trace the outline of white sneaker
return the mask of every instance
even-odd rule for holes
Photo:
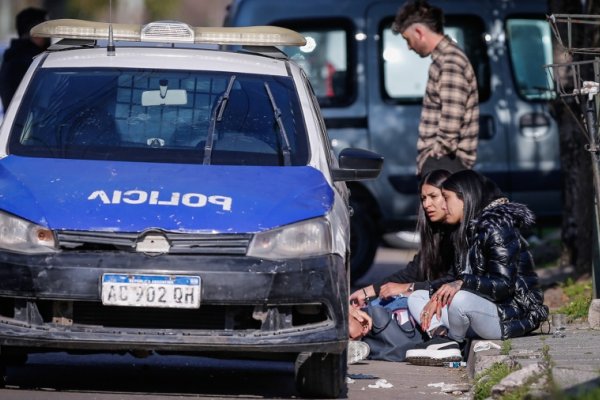
[[[365,342],[358,340],[349,340],[348,344],[347,359],[347,364],[354,364],[367,358],[370,353],[370,349],[369,345]]]
[[[406,352],[406,359],[409,363],[417,365],[436,366],[442,366],[446,363],[452,361],[461,361],[462,359],[460,348],[458,343],[446,337],[440,337],[438,336],[424,343],[418,345],[414,348]]]

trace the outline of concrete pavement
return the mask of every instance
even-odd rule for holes
[[[401,399],[422,400],[457,398],[468,398],[463,392],[469,389],[466,368],[432,367],[416,366],[403,362],[391,362],[367,360],[349,366],[348,383],[348,399],[357,400],[394,400]]]
[[[468,398],[462,393],[469,388],[466,368],[432,367],[416,366],[403,362],[392,362],[365,360],[353,365],[349,365],[348,378],[348,399],[357,400],[385,400],[410,399],[421,400],[440,398],[449,398],[448,394],[455,398]],[[356,283],[355,288],[360,288],[388,275],[405,266],[414,256],[414,250],[403,250],[381,247],[378,251],[375,262],[368,272]]]
[[[565,393],[572,395],[586,393],[593,389],[599,390],[600,386],[600,330],[594,329],[588,323],[566,324],[563,330],[550,326],[550,333],[543,327],[541,332],[537,332],[529,336],[509,339],[509,350],[492,349],[479,352],[473,352],[474,347],[477,343],[486,341],[473,341],[467,369],[470,379],[478,376],[494,363],[499,362],[519,368],[519,370],[503,379],[492,391],[498,395],[522,386],[530,388],[542,398],[556,398]],[[498,345],[502,347],[502,341],[490,341]]]

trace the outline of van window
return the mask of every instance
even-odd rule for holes
[[[303,68],[309,78],[319,102],[322,107],[347,105],[351,103],[355,96],[355,88],[353,82],[354,69],[351,60],[350,40],[353,30],[348,20],[324,20],[278,21],[272,24],[296,30],[306,38],[307,44],[302,47],[289,46],[281,48],[290,58]]]
[[[554,95],[552,83],[543,66],[552,63],[552,45],[550,28],[546,20],[511,18],[506,21],[507,36],[513,75],[519,95],[528,100],[534,100],[538,99],[545,100],[552,99]]]
[[[382,38],[381,53],[384,95],[389,99],[404,103],[421,102],[425,91],[431,57],[422,58],[408,48],[406,42],[402,37],[391,30],[392,18],[383,21],[380,32]],[[474,16],[459,16],[453,15],[446,17],[445,34],[451,37],[466,54],[474,68],[477,77],[480,102],[489,99],[490,89],[490,69],[486,43],[484,38],[485,26],[481,18]]]

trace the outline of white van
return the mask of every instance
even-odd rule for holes
[[[276,25],[292,28],[305,35],[309,43],[304,47],[284,50],[306,70],[318,97],[334,149],[357,147],[372,149],[385,157],[384,169],[377,181],[348,183],[352,193],[353,219],[353,279],[361,275],[371,264],[382,232],[413,228],[418,207],[416,168],[416,145],[422,98],[426,86],[429,58],[423,59],[409,50],[401,36],[392,33],[391,25],[402,0],[304,0],[300,2],[273,0],[234,0],[225,21],[227,26]],[[478,80],[480,104],[480,137],[476,169],[495,180],[514,201],[525,203],[535,211],[539,223],[561,214],[559,147],[557,124],[549,111],[548,103],[553,97],[551,84],[542,65],[552,63],[551,33],[545,18],[547,2],[542,0],[432,0],[431,4],[441,7],[446,15],[446,31],[465,51],[474,66]]]

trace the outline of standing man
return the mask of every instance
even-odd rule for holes
[[[472,168],[476,160],[479,125],[478,91],[476,78],[472,66],[463,51],[449,37],[444,35],[444,17],[441,9],[430,5],[424,0],[417,0],[405,3],[398,11],[392,29],[395,33],[400,33],[407,43],[408,47],[422,57],[431,55],[432,61],[429,70],[426,91],[423,101],[419,129],[419,138],[417,142],[417,174],[421,176],[434,169],[445,169],[451,172]]]
[[[32,38],[29,33],[32,27],[47,20],[47,12],[42,9],[30,7],[23,10],[16,15],[16,25],[19,38],[12,40],[10,46],[4,53],[0,70],[0,96],[4,110],[6,110],[18,86],[35,56],[45,50],[49,45],[49,40],[45,38]]]

